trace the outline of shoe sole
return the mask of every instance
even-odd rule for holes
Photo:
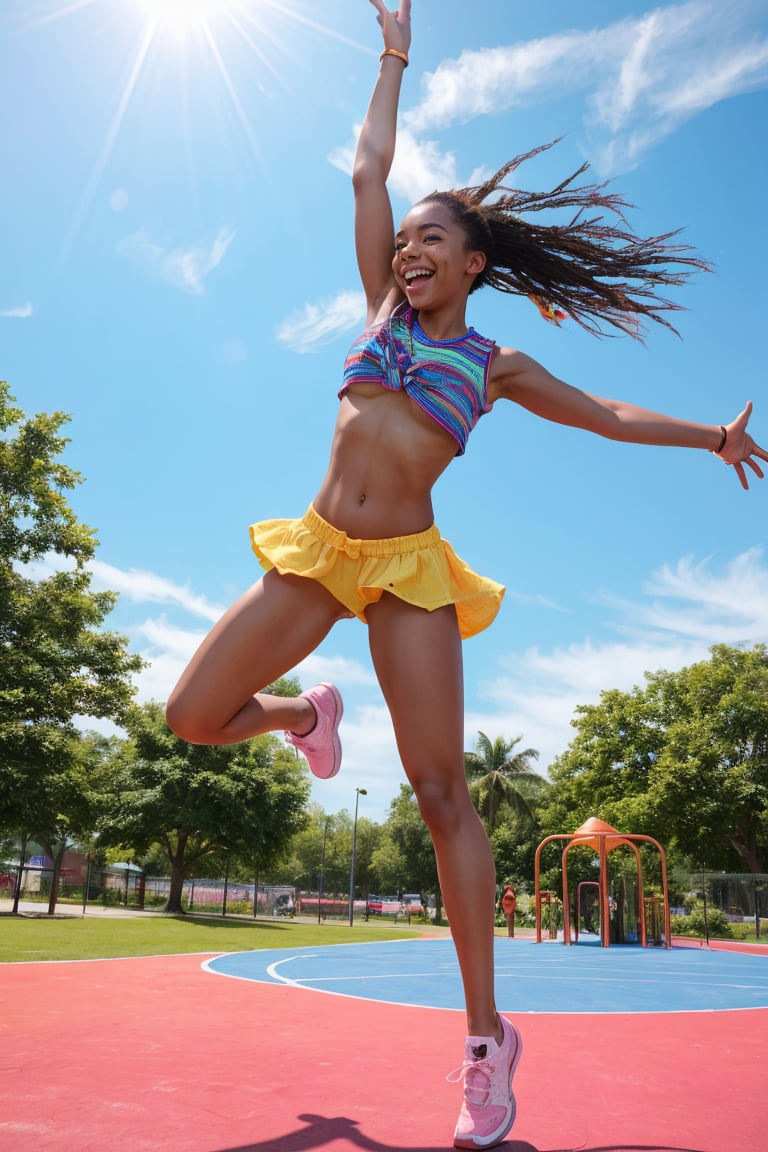
[[[331,771],[321,775],[313,772],[317,779],[331,779],[339,772],[341,765],[342,752],[341,743],[338,734],[338,730],[343,714],[343,702],[339,691],[333,684],[321,681],[319,685],[329,690],[333,696],[336,706],[336,712],[333,725],[332,743],[334,758]]]
[[[501,1130],[494,1134],[484,1138],[469,1137],[454,1139],[454,1147],[464,1149],[486,1149],[494,1147],[504,1140],[513,1126],[516,1118],[516,1100],[511,1086],[514,1075],[522,1053],[522,1038],[517,1028],[509,1021],[504,1018],[504,1022],[510,1027],[515,1034],[517,1041],[516,1050],[510,1067],[509,1078],[511,1102],[511,1111],[508,1119]]]

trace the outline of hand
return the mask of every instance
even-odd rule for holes
[[[370,0],[371,4],[375,7],[378,13],[378,21],[381,26],[385,48],[391,48],[407,54],[410,46],[411,38],[410,20],[411,6],[411,0],[400,0],[399,9],[393,12],[388,10],[383,0]]]
[[[758,478],[763,478],[764,474],[761,468],[752,458],[754,456],[768,463],[768,451],[758,446],[747,432],[747,426],[752,410],[752,402],[748,401],[742,412],[726,428],[727,435],[725,444],[721,452],[717,454],[725,463],[734,466],[743,489],[748,489],[749,485],[744,465],[748,465]]]

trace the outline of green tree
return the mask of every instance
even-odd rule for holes
[[[418,891],[423,895],[434,894],[436,900],[437,916],[440,917],[442,904],[433,845],[427,828],[420,813],[413,790],[409,785],[401,783],[398,796],[391,802],[389,815],[384,827],[384,839],[379,852],[386,851],[386,842],[390,841],[395,851],[389,853],[390,862],[399,856],[404,869],[399,878],[400,884],[406,891]],[[380,868],[383,860],[378,853],[374,858]]]
[[[383,840],[383,829],[381,825],[364,817],[358,817],[355,862],[355,886],[356,892],[366,896],[377,888],[377,872],[373,862],[377,851]],[[351,864],[351,838],[350,836],[348,851]]]
[[[497,875],[500,882],[511,882],[519,894],[523,891],[532,891],[533,885],[535,850],[541,838],[534,808],[534,821],[519,819],[508,811],[500,820],[490,838]]]
[[[56,772],[47,773],[41,784],[41,791],[31,799],[27,814],[27,827],[37,829],[32,837],[41,846],[52,863],[51,881],[49,895],[48,914],[52,915],[56,907],[61,870],[65,851],[72,846],[85,846],[86,852],[92,848],[91,835],[99,813],[99,791],[98,782],[105,767],[121,744],[120,739],[90,732],[70,737],[66,757],[61,758]]]
[[[648,677],[647,697],[665,728],[666,741],[651,775],[648,802],[660,834],[674,837],[681,850],[714,869],[737,867],[756,874],[768,871],[768,652],[763,644],[747,650],[717,644],[711,650],[710,658],[675,673],[660,672]]]
[[[371,890],[381,895],[397,895],[403,890],[408,890],[407,879],[411,873],[400,846],[394,841],[390,827],[386,823],[382,829],[381,840],[372,858],[372,873]]]
[[[710,658],[676,672],[660,671],[646,674],[646,685],[628,692],[604,691],[599,704],[578,708],[574,741],[550,768],[553,785],[544,802],[542,824],[545,834],[574,831],[588,816],[602,817],[621,831],[649,834],[711,870],[736,869],[763,873],[768,865],[768,655],[763,644],[746,650],[717,644],[710,651]]]
[[[352,820],[346,809],[328,816],[319,805],[311,804],[307,812],[308,822],[303,830],[295,836],[291,844],[290,856],[272,876],[273,881],[293,884],[307,892],[318,889],[321,869],[323,873],[323,890],[326,895],[346,891],[349,877]]]
[[[573,724],[577,732],[567,750],[553,762],[549,769],[552,786],[542,798],[540,818],[544,835],[573,832],[591,816],[599,817],[622,831],[654,834],[649,825],[647,794],[651,772],[664,746],[665,729],[642,689],[635,687],[630,693],[612,689],[602,692],[598,704],[578,706]]]
[[[493,835],[501,812],[505,807],[532,822],[531,797],[545,786],[545,780],[532,769],[530,761],[538,758],[539,752],[533,748],[512,752],[522,737],[507,741],[499,736],[493,743],[485,733],[479,731],[476,751],[465,753],[465,768],[473,801],[486,826],[489,836]]]
[[[194,745],[179,739],[166,725],[162,707],[153,701],[135,710],[127,725],[131,738],[112,767],[109,787],[103,798],[103,814],[98,824],[101,845],[126,844],[141,854],[157,842],[162,845],[170,868],[170,890],[166,911],[183,912],[181,900],[184,880],[198,872],[203,861],[233,860],[242,865],[267,869],[285,853],[293,836],[305,826],[309,782],[305,769],[276,736],[270,734],[242,743],[218,747]]]
[[[263,693],[282,697],[298,697],[301,693],[301,686],[298,677],[281,677],[260,691]]]
[[[81,716],[124,720],[134,691],[130,676],[143,665],[139,657],[128,654],[125,638],[101,628],[116,600],[115,593],[91,591],[88,565],[97,548],[93,530],[78,522],[64,495],[80,482],[79,475],[59,460],[67,441],[60,433],[68,418],[61,413],[26,418],[22,410],[14,406],[6,384],[0,382],[0,828],[31,836],[43,845],[60,844],[82,820],[86,798],[83,792],[82,747],[76,722]]]

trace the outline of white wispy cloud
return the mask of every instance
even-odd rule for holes
[[[386,819],[391,801],[398,795],[400,784],[406,781],[401,767],[390,716],[385,704],[348,702],[341,731],[343,746],[343,769],[334,779],[313,781],[312,798],[328,812],[354,808],[356,786],[365,787],[366,797],[360,796],[359,807],[360,815],[381,823]]]
[[[283,345],[300,354],[311,353],[328,344],[347,331],[358,328],[365,317],[365,297],[360,291],[344,291],[333,297],[325,298],[314,304],[308,304],[290,314],[279,326],[276,333],[277,340]]]
[[[92,577],[91,586],[93,591],[114,591],[132,603],[139,604],[157,603],[175,606],[199,618],[214,623],[223,613],[225,608],[192,591],[188,585],[182,585],[154,573],[139,569],[123,569],[95,559],[86,566]],[[57,572],[75,569],[74,559],[50,553],[39,559],[24,565],[17,565],[17,569],[30,579],[37,581],[47,579]]]
[[[591,138],[590,148],[597,168],[609,175],[637,164],[648,147],[671,134],[687,120],[719,102],[765,86],[768,82],[768,40],[758,32],[759,8],[753,0],[735,0],[727,5],[693,0],[689,3],[661,6],[643,15],[619,20],[600,29],[584,31],[574,30],[540,39],[462,53],[457,59],[446,61],[425,78],[423,100],[403,115],[404,126],[417,136],[458,123],[575,94],[585,101],[584,121]],[[431,160],[439,172],[440,156],[436,153]],[[456,186],[447,180],[440,187]]]
[[[590,66],[616,53],[619,35],[625,48],[629,47],[628,32],[621,26],[614,26],[614,31],[571,32],[558,34],[548,38],[489,48],[463,51],[458,58],[445,60],[423,80],[424,94],[421,103],[403,115],[404,124],[416,133],[445,128],[457,123],[466,123],[482,115],[494,115],[513,108],[541,102],[570,90],[585,88],[590,84]]]
[[[605,593],[606,626],[619,638],[597,643],[591,638],[546,652],[538,647],[505,656],[499,661],[500,675],[479,685],[479,694],[489,702],[489,712],[476,711],[466,716],[466,733],[470,744],[479,730],[513,736],[523,734],[525,743],[540,750],[542,768],[567,747],[573,736],[572,722],[577,706],[598,702],[601,691],[613,688],[626,691],[644,683],[644,673],[663,669],[674,671],[705,658],[714,643],[741,644],[768,643],[768,571],[761,550],[753,549],[734,558],[717,572],[709,562],[685,558],[652,573],[644,585],[641,600],[627,601]]]
[[[646,627],[681,634],[696,640],[710,641],[714,632],[720,642],[737,644],[754,639],[766,640],[768,636],[768,570],[762,564],[762,549],[754,548],[734,558],[719,575],[712,572],[707,561],[697,562],[690,558],[684,558],[673,568],[665,565],[646,582],[644,591],[655,599],[643,611],[641,621]]]
[[[509,588],[506,594],[509,599],[513,600],[517,603],[529,607],[540,608],[554,611],[562,613],[566,613],[570,611],[546,597],[540,594],[526,594],[517,592]]]
[[[395,156],[388,182],[391,191],[412,203],[435,190],[478,184],[489,174],[487,168],[460,174],[457,156],[428,135],[452,125],[573,95],[580,97],[591,160],[600,174],[611,176],[636,166],[647,151],[690,119],[719,102],[768,85],[768,40],[758,33],[756,0],[735,0],[727,6],[703,0],[662,6],[639,16],[621,19],[598,29],[573,30],[534,40],[464,52],[457,58],[446,60],[424,78],[422,101],[401,116]],[[278,331],[278,341],[301,353],[315,351],[356,325],[363,310],[356,307],[356,293],[343,293],[331,300],[308,305],[285,320]],[[329,162],[349,176],[361,125],[357,124],[350,142],[329,152]]]
[[[120,241],[117,248],[118,253],[150,275],[188,294],[204,295],[204,279],[219,266],[235,236],[234,230],[221,228],[211,241],[190,244],[185,247],[167,247],[151,239],[146,230],[141,229]]]
[[[412,203],[436,190],[477,184],[490,174],[490,170],[485,168],[474,170],[465,178],[459,175],[457,158],[454,153],[442,151],[437,141],[421,139],[406,121],[398,127],[396,150],[391,171],[387,182],[391,191]],[[361,125],[357,124],[354,129],[353,139],[347,144],[334,149],[329,155],[329,162],[347,175],[351,176],[357,142]]]
[[[188,585],[180,585],[154,573],[134,568],[122,569],[94,559],[88,567],[93,575],[93,587],[97,589],[112,590],[134,603],[153,603],[174,605],[197,617],[214,622],[223,614],[225,607],[211,602],[206,598],[191,591]]]
[[[4,318],[19,319],[24,319],[30,317],[33,313],[33,308],[31,302],[26,302],[25,304],[1,311],[0,312],[0,317]]]
[[[587,125],[597,130],[599,166],[608,173],[636,165],[650,147],[669,136],[690,119],[725,100],[765,87],[768,82],[768,39],[761,37],[749,26],[748,14],[750,5],[737,4],[725,6],[702,2],[656,10],[632,24],[633,44],[627,53],[617,53],[616,61],[606,61],[605,74],[588,97]]]
[[[768,568],[759,550],[751,550],[717,569],[709,562],[685,558],[650,574],[638,599],[630,602],[605,593],[602,631],[617,638],[598,641],[587,636],[581,641],[547,650],[540,647],[501,655],[494,677],[468,686],[467,696],[479,702],[465,712],[465,749],[475,748],[478,731],[511,739],[521,735],[525,746],[539,750],[538,770],[544,774],[554,758],[566,750],[575,733],[572,724],[578,706],[598,702],[601,692],[608,689],[627,691],[645,683],[644,673],[664,669],[674,671],[706,658],[712,643],[747,644],[768,641]],[[330,811],[335,803],[349,808],[350,778],[367,789],[366,814],[382,821],[403,777],[386,707],[367,704],[356,707],[352,704],[345,714],[343,730],[345,769],[334,781],[315,786],[314,797]]]
[[[571,742],[577,706],[598,702],[602,690],[629,690],[644,683],[644,673],[661,669],[673,671],[706,658],[711,645],[768,643],[768,564],[761,549],[751,549],[722,564],[685,557],[651,572],[634,601],[603,592],[599,601],[603,609],[599,640],[590,636],[566,645],[500,653],[495,672],[481,682],[467,684],[467,698],[476,702],[465,713],[465,748],[474,748],[478,731],[510,739],[517,736],[540,752],[539,769],[542,773]],[[369,793],[360,813],[382,821],[403,777],[389,715],[378,690],[370,662],[340,652],[332,635],[320,650],[307,657],[295,670],[304,685],[328,679],[341,685],[346,707],[343,725],[344,772],[332,781],[313,782],[313,798],[331,812],[350,805],[351,780]],[[148,663],[136,677],[138,700],[165,700],[221,608],[203,595],[156,574],[98,563],[93,566],[93,587],[109,587],[121,593],[119,630],[127,633],[132,646]],[[37,578],[51,573],[53,561],[27,566],[26,573]],[[173,609],[173,617],[145,610],[159,603]],[[133,605],[142,611],[126,626]],[[88,719],[83,726],[100,728]]]

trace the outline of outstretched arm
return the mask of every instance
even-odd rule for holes
[[[402,298],[391,269],[394,252],[394,226],[391,206],[386,184],[395,151],[397,113],[401,83],[410,44],[410,0],[401,0],[398,10],[390,14],[382,0],[370,0],[378,13],[378,19],[382,29],[384,52],[381,57],[379,72],[359,137],[353,171],[353,183],[355,206],[355,240],[358,265],[366,297],[369,323],[390,311]]]
[[[513,401],[542,418],[558,423],[584,429],[610,439],[641,444],[698,448],[713,451],[726,463],[733,465],[743,488],[749,487],[745,465],[760,479],[764,474],[756,460],[768,461],[768,451],[757,445],[746,429],[753,408],[750,400],[736,418],[726,425],[700,424],[681,420],[625,402],[594,395],[573,387],[556,378],[530,357],[509,349],[499,349],[494,362],[489,390],[489,399],[505,398]]]

